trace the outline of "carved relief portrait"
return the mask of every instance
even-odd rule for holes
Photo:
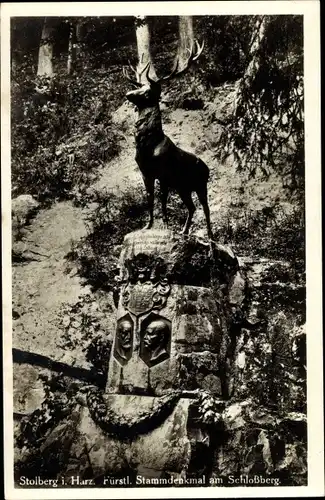
[[[141,341],[140,356],[148,366],[153,366],[169,358],[170,352],[171,324],[169,320],[160,316],[151,313],[142,323],[141,328]]]
[[[126,364],[129,360],[131,358],[133,345],[133,334],[134,328],[132,319],[129,314],[119,319],[117,323],[114,351],[114,357],[122,364]]]

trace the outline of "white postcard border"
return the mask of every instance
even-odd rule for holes
[[[323,408],[322,343],[322,271],[321,248],[321,146],[320,123],[320,23],[319,2],[315,0],[283,1],[264,1],[164,2],[127,2],[61,3],[57,2],[41,3],[1,3],[1,93],[2,185],[2,230],[3,326],[4,406],[5,486],[7,499],[56,499],[121,498],[180,498],[289,497],[322,496],[324,492]],[[306,167],[306,264],[307,286],[307,365],[308,369],[307,386],[308,422],[308,486],[298,487],[204,487],[135,488],[83,489],[78,488],[62,489],[28,489],[14,488],[13,475],[13,401],[12,353],[11,284],[11,223],[10,170],[10,17],[24,17],[33,16],[132,15],[172,15],[187,14],[191,15],[282,14],[304,14],[305,94],[305,145]]]

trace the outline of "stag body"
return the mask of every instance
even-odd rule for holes
[[[205,214],[209,238],[212,238],[209,210],[207,196],[207,184],[209,177],[209,170],[206,164],[194,155],[176,146],[163,132],[159,103],[161,88],[159,81],[151,80],[148,75],[150,67],[147,67],[147,75],[148,83],[141,85],[139,89],[129,92],[125,95],[129,101],[136,105],[138,112],[138,119],[136,123],[136,161],[142,174],[148,196],[149,214],[149,222],[146,228],[151,228],[153,223],[154,199],[155,179],[159,180],[164,227],[168,227],[167,200],[170,190],[175,190],[187,207],[188,214],[183,233],[187,234],[190,228],[195,208],[192,198],[192,193],[196,192]]]

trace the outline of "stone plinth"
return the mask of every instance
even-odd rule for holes
[[[212,455],[207,430],[196,422],[195,400],[174,395],[159,397],[124,395],[115,395],[103,396],[100,403],[108,409],[104,419],[100,418],[94,400],[90,397],[86,404],[81,404],[75,412],[75,434],[69,453],[67,468],[64,475],[66,484],[78,476],[80,481],[89,476],[89,462],[92,468],[93,486],[114,486],[104,481],[108,478],[125,477],[128,482],[124,485],[141,486],[139,476],[143,479],[182,477],[192,469],[194,462],[202,452],[205,458],[200,465],[202,474],[208,472],[209,462],[206,455]],[[139,427],[140,420],[145,424]]]
[[[80,456],[87,449],[95,477],[102,475],[111,475],[115,476],[129,469],[145,476],[154,471],[157,477],[164,471],[180,472],[187,468],[190,457],[190,442],[187,433],[187,420],[189,399],[183,399],[176,403],[170,414],[157,426],[150,432],[136,436],[131,441],[123,439],[123,431],[119,436],[108,435],[94,420],[87,407],[82,408],[78,430],[78,437],[75,441],[70,453],[71,458]],[[129,415],[134,418],[139,414],[145,412],[152,415],[157,400],[153,397],[113,395],[105,398],[107,403],[114,412],[124,416]],[[75,471],[70,470],[71,475],[75,475]]]
[[[120,258],[120,295],[117,314],[115,337],[109,365],[107,393],[160,395],[171,389],[192,390],[209,386],[215,394],[220,395],[221,389],[219,359],[225,325],[223,319],[223,305],[216,294],[216,285],[221,284],[225,273],[221,266],[229,266],[226,258],[220,259],[220,250],[196,239],[181,236],[167,230],[144,230],[128,234],[125,238]],[[235,262],[235,257],[224,252],[229,261]]]
[[[244,282],[238,273],[238,262],[230,250],[214,243],[201,241],[196,238],[177,235],[169,231],[144,230],[128,234],[123,243],[120,258],[119,293],[115,323],[114,338],[109,361],[108,378],[105,392],[94,386],[82,387],[76,398],[77,406],[70,416],[45,437],[35,458],[32,452],[29,462],[48,460],[47,469],[53,471],[52,444],[65,454],[64,465],[61,472],[59,459],[54,461],[59,464],[57,474],[64,473],[65,485],[92,478],[91,486],[142,486],[149,483],[138,483],[136,478],[151,479],[181,479],[208,477],[211,472],[218,440],[222,434],[222,414],[229,384],[226,378],[233,341],[229,333],[229,311],[243,305]],[[33,468],[26,469],[24,458],[19,474],[34,476]],[[110,477],[117,480],[128,478],[129,483],[105,483]]]

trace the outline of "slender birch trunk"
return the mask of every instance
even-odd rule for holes
[[[138,76],[138,80],[141,84],[145,82],[145,74],[141,74],[141,72],[148,62],[150,62],[150,74],[149,72],[151,78],[156,78],[156,74],[154,66],[152,60],[150,46],[150,33],[149,29],[148,20],[146,16],[136,16],[135,22],[138,57],[138,63],[137,68]]]
[[[74,23],[75,22],[70,22],[69,41],[68,48],[67,69],[67,73],[70,74],[74,71],[75,67],[76,59],[76,27]]]
[[[44,20],[41,37],[39,50],[38,61],[37,76],[44,76],[53,77],[53,64],[52,60],[53,56],[53,25],[50,18],[45,18]]]
[[[179,39],[178,52],[179,66],[180,68],[184,67],[188,58],[189,54],[188,50],[193,46],[194,40],[193,21],[192,16],[179,16]]]

